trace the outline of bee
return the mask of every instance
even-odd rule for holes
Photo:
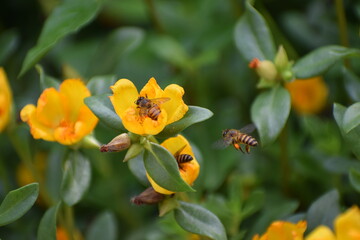
[[[180,169],[183,169],[182,166],[183,163],[185,163],[189,162],[193,160],[193,157],[191,155],[187,154],[180,154],[186,146],[185,144],[184,146],[177,151],[174,155],[175,158]]]
[[[140,96],[134,103],[135,103],[140,110],[139,113],[140,117],[148,117],[153,120],[157,120],[161,112],[160,107],[160,105],[170,100],[170,98],[162,98],[148,99],[147,96],[145,97]]]
[[[254,147],[258,145],[257,139],[247,134],[252,132],[255,128],[254,124],[250,124],[246,126],[239,130],[235,129],[226,129],[222,131],[222,135],[223,139],[222,138],[223,145],[227,146],[231,144],[233,145],[236,150],[239,150],[244,153],[243,149],[241,148],[241,144],[245,144],[245,151],[250,154],[250,146]]]

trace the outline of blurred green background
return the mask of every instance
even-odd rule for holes
[[[197,150],[201,166],[201,174],[194,186],[197,192],[186,195],[192,202],[201,204],[219,216],[225,226],[230,239],[251,239],[254,233],[262,233],[272,220],[304,213],[317,198],[335,188],[339,191],[343,207],[359,203],[359,194],[350,186],[347,174],[351,167],[360,168],[359,164],[342,138],[332,114],[332,103],[337,102],[347,106],[354,101],[341,76],[341,62],[334,66],[324,77],[330,91],[327,107],[317,116],[301,116],[292,110],[286,128],[277,141],[267,146],[254,148],[250,154],[242,154],[231,148],[220,150],[212,148],[213,143],[221,137],[221,131],[226,128],[240,128],[251,122],[250,107],[259,91],[256,87],[258,78],[236,48],[234,36],[234,27],[244,11],[244,2],[234,0],[222,1],[210,0],[104,0],[95,18],[77,32],[62,39],[39,62],[46,74],[60,80],[79,76],[85,81],[96,76],[113,76],[114,81],[121,78],[131,79],[139,89],[153,76],[162,88],[174,82],[184,87],[186,104],[208,108],[215,114],[211,119],[190,127],[183,132]],[[91,160],[93,174],[90,188],[85,197],[75,208],[76,223],[85,238],[94,219],[104,211],[112,211],[119,239],[192,239],[190,234],[180,229],[171,214],[159,219],[156,206],[136,206],[130,203],[130,199],[144,190],[144,186],[139,183],[123,161],[124,153],[101,153],[95,149],[84,151]],[[39,81],[39,74],[34,67],[19,78],[19,73],[27,52],[35,45],[45,22],[51,12],[62,1],[46,0],[4,0],[0,9],[0,65],[5,68],[13,93],[17,116],[21,108],[28,103],[35,103],[42,90]],[[294,60],[321,46],[332,44],[341,44],[337,22],[335,1],[320,0],[314,1],[286,1],[264,0],[255,2],[255,8],[266,18],[277,45],[282,44],[286,49],[290,59]],[[65,148],[58,144],[32,139],[25,124],[21,130],[25,140],[29,140],[32,155],[45,158],[46,165],[45,176],[49,189],[56,189],[61,180],[61,156]],[[9,191],[20,186],[16,174],[20,161],[6,134],[0,134],[1,162],[0,200]],[[43,213],[49,206],[40,203],[35,206],[21,219],[0,229],[2,239],[35,239],[37,226]],[[360,1],[344,1],[350,47],[359,47]],[[118,134],[100,123],[94,132],[101,143],[107,143]],[[360,63],[352,60],[356,72]],[[52,195],[59,196],[55,190]]]

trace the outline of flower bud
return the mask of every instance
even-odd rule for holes
[[[133,203],[137,205],[139,205],[148,204],[146,205],[154,204],[158,203],[164,200],[165,196],[164,194],[161,194],[155,191],[154,188],[150,187],[149,187],[139,195],[132,198],[131,201]]]
[[[249,67],[255,69],[255,70],[259,76],[261,78],[269,82],[275,83],[277,78],[278,73],[276,67],[274,63],[268,60],[260,61],[259,59],[255,58],[249,63]]]
[[[282,45],[279,48],[274,60],[274,63],[276,66],[280,71],[286,69],[288,67],[289,63],[288,57],[286,52]]]
[[[131,141],[129,135],[126,133],[124,133],[117,136],[108,143],[100,147],[100,151],[103,152],[118,152],[126,149],[130,147],[131,145]]]

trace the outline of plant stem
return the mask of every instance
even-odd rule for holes
[[[336,7],[336,11],[338,24],[339,32],[340,42],[342,46],[347,47],[349,46],[349,43],[347,31],[347,25],[345,13],[343,4],[343,0],[335,0]]]
[[[74,237],[74,217],[73,208],[71,206],[67,206],[66,204],[63,205],[64,209],[65,220],[64,223],[65,227],[68,234],[69,240],[75,240]]]
[[[145,0],[145,2],[147,5],[149,10],[150,18],[154,25],[156,30],[157,29],[160,32],[164,32],[164,29],[157,15],[155,7],[153,0]]]
[[[281,180],[283,193],[288,196],[289,190],[289,177],[291,173],[290,174],[291,171],[289,163],[288,150],[288,139],[287,128],[287,124],[286,124],[280,135],[279,139],[280,143],[280,158],[281,176]]]

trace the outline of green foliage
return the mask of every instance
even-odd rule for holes
[[[223,240],[227,239],[224,227],[219,220],[216,215],[204,208],[198,205],[193,204],[179,201],[179,207],[175,211],[175,218],[181,227],[190,232],[191,232],[209,237],[215,240]]]
[[[251,108],[251,116],[259,132],[262,145],[266,145],[272,142],[277,138],[281,131],[284,127],[288,118],[290,111],[290,96],[287,90],[280,86],[278,86],[262,93],[257,97],[253,104]]]
[[[7,194],[5,198],[2,202],[0,206],[0,226],[8,224],[16,220],[21,217],[32,207],[36,200],[38,196],[39,192],[39,187],[38,183],[33,183],[12,191]]]
[[[68,205],[71,206],[79,202],[88,188],[90,184],[91,176],[91,170],[89,161],[84,155],[77,151],[75,151],[70,153],[64,164],[64,172],[61,189],[61,193],[63,201]]]
[[[58,7],[54,10],[47,20],[43,28],[38,40],[37,45],[30,50],[27,55],[25,59],[21,70],[19,75],[23,75],[26,72],[40,60],[55,44],[66,36],[77,31],[95,17],[99,9],[100,9],[101,1],[95,0],[88,1],[84,0],[78,0],[74,1],[65,1]]]
[[[93,222],[90,227],[86,237],[87,240],[94,240],[98,239],[109,240],[116,240],[117,238],[116,220],[114,215],[110,212],[104,212],[98,216],[97,217]]]
[[[54,206],[48,209],[45,213],[40,222],[38,229],[37,236],[37,240],[56,240],[56,220],[58,212],[60,207],[60,203],[59,203]]]
[[[167,150],[163,147],[159,145],[154,143],[150,143],[150,146],[145,150],[144,157],[144,165],[147,172],[152,179],[160,186],[168,190],[176,192],[196,191],[188,185],[180,176],[179,170],[175,159],[173,155]]]
[[[293,69],[296,78],[308,78],[316,76],[321,75],[327,70],[336,62],[344,58],[351,56],[360,56],[360,51],[357,49],[353,49],[340,46],[325,46],[315,50],[307,55],[300,59],[294,64]]]

